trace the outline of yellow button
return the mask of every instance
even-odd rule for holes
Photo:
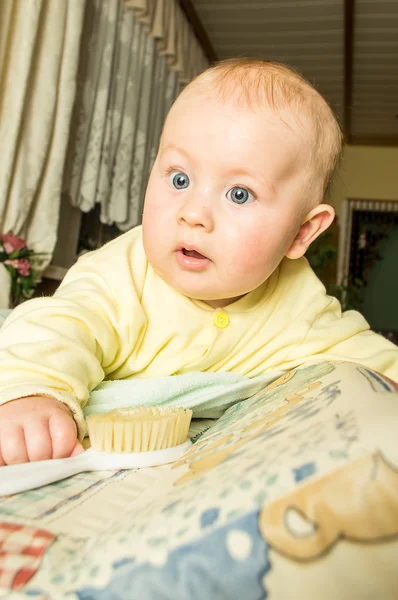
[[[214,323],[218,328],[222,329],[226,328],[229,324],[229,319],[228,315],[224,312],[220,311],[217,311],[214,316]]]

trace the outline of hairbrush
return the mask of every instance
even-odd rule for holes
[[[164,465],[175,461],[183,455],[192,444],[187,435],[193,414],[190,409],[171,407],[137,407],[130,409],[113,410],[107,413],[94,414],[87,417],[87,423],[91,448],[78,455],[69,458],[53,459],[0,467],[0,496],[10,495],[29,490],[55,482],[85,471],[134,469]]]

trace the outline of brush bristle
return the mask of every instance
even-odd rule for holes
[[[86,418],[91,446],[96,450],[109,453],[113,452],[124,453],[154,451],[179,445],[186,441],[192,416],[192,410],[183,408],[169,407],[138,407],[130,409],[118,409],[105,413],[91,415]]]

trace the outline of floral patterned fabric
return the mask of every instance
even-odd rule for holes
[[[194,423],[194,446],[175,465],[137,471],[85,473],[41,489],[0,500],[0,569],[7,565],[7,577],[0,580],[4,597],[60,599],[211,599],[330,599],[377,598],[392,600],[398,597],[398,439],[395,431],[398,420],[398,386],[364,367],[350,363],[322,362],[289,372],[250,399],[235,405],[216,422]],[[25,536],[37,536],[40,552],[27,564],[24,541],[7,545],[7,536],[15,536],[18,526]],[[21,587],[20,565],[28,564],[30,570]]]

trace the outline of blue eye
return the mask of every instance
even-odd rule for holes
[[[189,184],[190,183],[189,178],[185,173],[181,172],[173,172],[170,176],[170,180],[172,185],[178,190],[187,188]]]
[[[248,190],[244,188],[240,187],[234,187],[227,193],[227,197],[233,202],[237,204],[244,204],[249,202],[252,200],[252,196]]]

